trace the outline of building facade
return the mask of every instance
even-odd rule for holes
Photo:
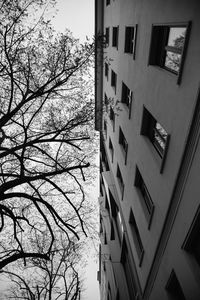
[[[147,299],[151,300],[184,299],[196,300],[200,298],[200,123],[200,0],[95,0],[95,25],[96,45],[95,74],[96,128],[100,133],[100,236],[99,267],[98,278],[100,286],[101,300],[122,300]]]

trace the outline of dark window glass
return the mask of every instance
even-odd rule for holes
[[[145,183],[137,167],[136,168],[135,185],[138,189],[141,194],[141,200],[143,200],[142,203],[141,203],[144,210],[145,215],[150,225],[150,223],[153,213],[154,209],[154,205],[152,200]]]
[[[109,68],[109,67],[107,63],[105,63],[105,75],[107,78],[108,80]]]
[[[132,96],[132,93],[128,87],[122,82],[122,95],[121,102],[127,105],[128,107],[129,109],[131,105]]]
[[[125,30],[125,53],[131,53],[131,54],[133,53],[135,40],[134,39],[135,28],[133,27],[126,27]]]
[[[121,127],[119,127],[119,144],[121,145],[123,150],[126,156],[128,149],[128,144],[124,135],[122,131]]]
[[[114,151],[114,150],[112,142],[110,138],[109,139],[109,147],[111,154],[112,161],[113,163]]]
[[[138,293],[137,292],[136,284],[134,278],[133,269],[132,271],[131,263],[128,251],[126,244],[125,242],[123,246],[122,257],[122,263],[125,275],[128,288],[129,295],[130,299],[136,299]]]
[[[106,44],[109,45],[109,28],[106,28],[106,35],[105,33]]]
[[[111,74],[111,85],[114,89],[116,94],[117,80],[117,75],[112,69]]]
[[[118,47],[118,27],[113,27],[112,43],[113,48],[114,47]]]
[[[118,165],[117,166],[117,177],[120,189],[121,189],[122,195],[124,191],[124,183],[120,169]]]
[[[133,238],[137,254],[139,259],[139,263],[141,264],[143,258],[144,250],[141,239],[138,228],[136,223],[135,218],[133,214],[132,210],[131,210],[129,222],[131,227],[132,233]]]

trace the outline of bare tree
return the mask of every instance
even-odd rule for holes
[[[81,46],[68,30],[63,34],[55,35],[49,21],[45,19],[43,14],[36,22],[33,13],[43,7],[46,1],[40,0],[16,0],[6,1],[0,0],[0,12],[1,16],[0,31],[0,236],[0,269],[21,258],[26,262],[26,258],[42,258],[48,260],[55,240],[54,229],[55,225],[67,235],[69,242],[73,235],[78,238],[80,228],[84,233],[84,207],[85,195],[83,185],[83,181],[91,182],[92,173],[89,167],[93,156],[94,150],[89,134],[93,120],[93,100],[91,94],[92,89],[90,77],[90,70],[93,57],[93,44],[86,43]],[[50,238],[46,244],[38,250],[35,246],[34,240],[36,236],[41,241],[47,226]]]
[[[2,271],[2,275],[6,276],[10,281],[11,283],[5,294],[6,299],[10,299],[47,300],[56,300],[60,299],[67,300],[76,300],[80,299],[82,288],[82,281],[79,274],[80,262],[82,260],[83,244],[72,241],[68,242],[64,239],[60,242],[55,244],[51,252],[49,261],[31,258],[27,262],[27,268],[22,267],[22,272],[19,272],[20,268],[20,263],[17,263],[17,268],[12,269],[12,271],[6,270]],[[39,243],[37,247],[40,247]]]

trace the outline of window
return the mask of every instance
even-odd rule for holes
[[[106,6],[110,5],[110,0],[106,0]]]
[[[105,39],[105,41],[108,47],[109,44],[109,27],[107,27],[106,30]]]
[[[178,77],[178,83],[180,83],[180,78],[182,71],[183,66],[183,62],[185,55],[188,38],[189,33],[190,23],[180,25],[153,25],[150,51],[149,64],[152,65],[156,65],[169,71],[179,76]]]
[[[166,286],[166,290],[171,300],[186,300],[185,296],[184,295],[180,284],[174,271],[173,269],[171,273],[171,274]]]
[[[132,210],[131,209],[129,221],[131,228],[133,238],[134,242],[134,243],[138,257],[139,261],[139,265],[141,266],[142,261],[144,253],[144,251],[142,243],[139,232]]]
[[[109,139],[109,147],[111,154],[112,161],[113,163],[114,151],[114,150],[112,142],[110,138]]]
[[[106,62],[105,64],[105,75],[107,78],[108,81],[109,68],[108,64]]]
[[[101,158],[104,166],[107,172],[108,170],[109,172],[109,166],[107,157],[103,141],[102,137],[100,140],[100,148]]]
[[[127,53],[133,54],[133,58],[135,59],[135,52],[136,40],[137,28],[137,24],[134,28],[134,26],[130,27],[130,26],[125,27],[125,46],[124,50],[126,54]]]
[[[118,165],[117,166],[117,178],[119,185],[120,189],[121,189],[122,196],[123,198],[124,187],[124,183],[120,169]]]
[[[105,139],[107,139],[107,123],[105,119],[104,121],[104,127]]]
[[[135,185],[138,189],[142,197],[140,197],[142,206],[146,217],[149,224],[148,223],[148,228],[150,228],[150,225],[152,218],[154,210],[154,205],[152,201],[151,197],[146,186],[142,177],[137,167],[136,168]]]
[[[147,136],[153,145],[159,155],[162,159],[161,169],[160,172],[162,172],[163,168],[169,141],[169,136],[165,130],[160,123],[158,123],[156,119],[152,116],[148,110],[144,107],[143,114],[142,123],[141,134]]]
[[[111,74],[111,85],[114,89],[116,94],[117,80],[117,75],[112,69]]]
[[[112,45],[113,47],[117,47],[118,49],[118,39],[119,27],[113,27],[112,38]]]
[[[114,131],[115,119],[115,114],[113,109],[110,105],[110,112],[109,116],[111,121],[112,121],[113,125],[113,129]]]
[[[191,254],[192,254],[195,260],[198,264],[200,267],[200,237],[199,239],[200,233],[200,207],[199,207],[195,215],[194,220],[193,220],[190,228],[185,240],[183,244],[183,249],[187,251]]]
[[[118,236],[120,242],[122,242],[123,235],[124,229],[122,220],[120,212],[115,200],[110,191],[110,188],[109,191],[109,195],[111,207],[111,213],[113,218],[115,222],[116,227]]]
[[[124,135],[122,131],[121,127],[119,127],[119,143],[121,146],[125,156],[125,165],[126,163],[128,148],[128,144]]]
[[[122,256],[121,260],[123,267],[126,279],[127,287],[128,285],[129,298],[132,299],[137,299],[138,294],[136,285],[134,277],[134,274],[131,266],[131,262],[127,247],[126,242],[124,242],[123,245],[122,252]]]
[[[108,111],[108,98],[106,93],[104,93],[104,103],[106,111],[107,113]]]
[[[125,104],[130,110],[131,106],[132,98],[132,93],[128,87],[122,82],[122,91],[121,102]]]

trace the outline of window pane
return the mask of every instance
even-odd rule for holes
[[[169,33],[168,41],[167,45],[175,47],[181,50],[183,49],[185,37],[186,32],[186,28],[184,27],[171,27]]]
[[[165,59],[165,67],[166,67],[177,73],[178,73],[180,65],[181,59],[181,55],[179,54],[167,51]]]

